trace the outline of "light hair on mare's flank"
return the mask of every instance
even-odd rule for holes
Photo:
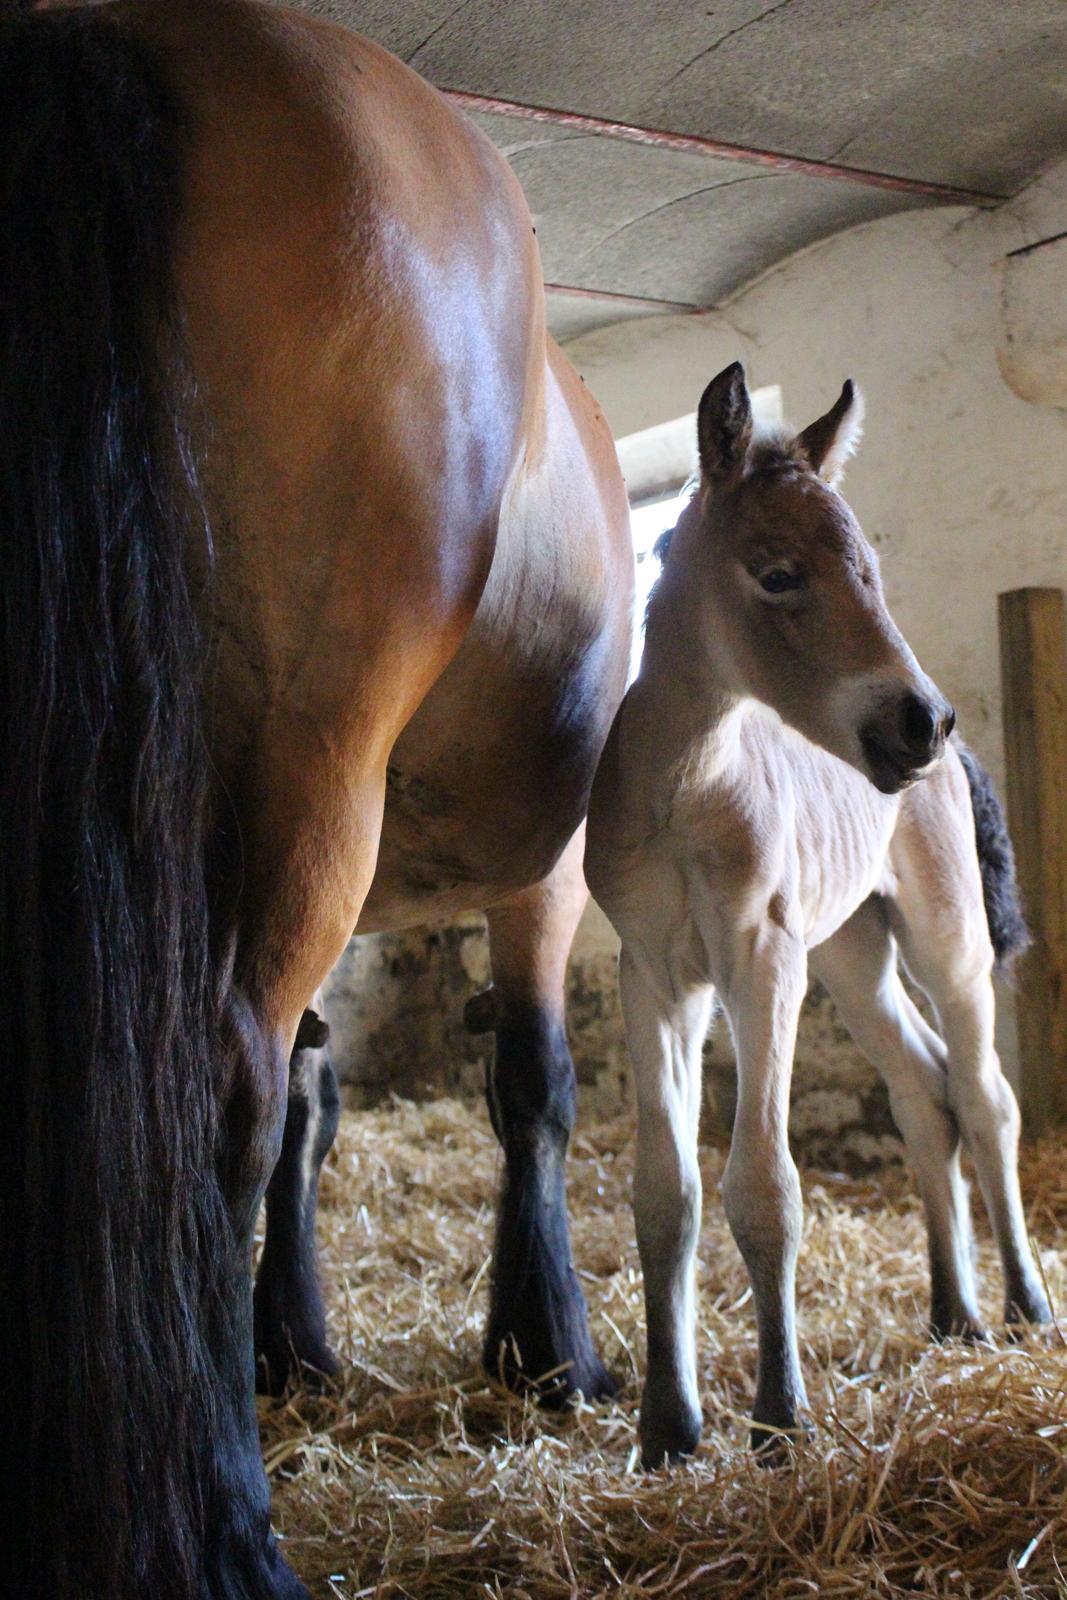
[[[787,1135],[789,1088],[799,1013],[810,970],[826,985],[856,1042],[883,1076],[919,1182],[929,1231],[934,1336],[981,1337],[967,1187],[959,1169],[962,1143],[971,1153],[1004,1267],[1007,1318],[1041,1322],[1051,1315],[1028,1245],[1017,1176],[1018,1108],[994,1050],[993,963],[1025,941],[1002,814],[974,757],[950,740],[955,714],[914,657],[886,610],[876,557],[835,485],[859,435],[863,401],[850,382],[831,411],[800,434],[755,433],[743,369],[735,363],[707,387],[697,417],[702,481],[677,526],[649,610],[644,663],[617,716],[595,784],[586,855],[587,880],[622,939],[620,984],[639,1103],[634,1207],[646,1290],[648,1353],[640,1432],[646,1466],[693,1451],[701,1429],[695,1358],[693,1269],[702,1198],[696,1148],[701,1092],[701,1049],[717,999],[727,1014],[738,1058],[738,1112],[722,1191],[729,1221],[751,1277],[760,1340],[752,1442],[765,1445],[798,1426],[805,1403],[794,1308],[802,1197]],[[928,1025],[902,984],[899,961],[929,998],[938,1026]]]

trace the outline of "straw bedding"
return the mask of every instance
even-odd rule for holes
[[[913,1187],[900,1166],[860,1179],[812,1168],[803,1172],[807,1217],[798,1285],[803,1355],[814,1416],[813,1433],[782,1470],[763,1470],[747,1454],[744,1414],[754,1388],[755,1334],[746,1278],[717,1197],[726,1151],[704,1150],[705,1217],[701,1243],[699,1348],[706,1436],[692,1465],[647,1475],[636,1466],[635,1430],[642,1345],[641,1289],[630,1209],[633,1131],[628,1118],[579,1126],[569,1171],[576,1254],[599,1348],[624,1383],[618,1401],[551,1417],[489,1385],[477,1367],[499,1158],[480,1109],[445,1101],[344,1114],[336,1149],[323,1175],[320,1230],[333,1336],[347,1374],[332,1392],[262,1403],[261,1423],[278,1527],[291,1560],[317,1597],[558,1597],[698,1595],[800,1597],[1067,1596],[1067,1356],[1059,1330],[985,1348],[930,1347],[922,1337],[926,1291],[923,1221]],[[1067,1160],[1052,1142],[1025,1153],[1023,1178],[1033,1232],[1055,1304],[1063,1304],[1067,1261]],[[987,1231],[978,1225],[987,1314],[996,1324],[999,1284]]]

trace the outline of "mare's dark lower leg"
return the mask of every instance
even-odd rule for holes
[[[565,1193],[564,1164],[575,1113],[575,1074],[565,1034],[563,982],[569,946],[587,896],[580,869],[582,841],[578,836],[547,880],[489,915],[495,990],[471,1003],[468,1014],[471,1026],[495,1030],[496,1047],[487,1087],[490,1116],[505,1155],[505,1172],[499,1206],[484,1360],[489,1372],[515,1387],[533,1383],[547,1402],[563,1403],[578,1389],[588,1397],[611,1395],[617,1387],[592,1348],[584,1297],[572,1262]]]
[[[229,1258],[228,1293],[211,1298],[207,1307],[208,1339],[218,1380],[209,1460],[205,1460],[202,1491],[209,1534],[204,1551],[204,1595],[223,1600],[240,1595],[251,1600],[307,1600],[308,1592],[282,1558],[271,1530],[270,1491],[263,1467],[255,1405],[252,1364],[252,1305],[250,1266],[255,1219],[282,1141],[286,1070],[283,1050],[259,1025],[252,1007],[236,988],[227,1003],[224,1031],[227,1079],[221,1089],[225,1105],[220,1172],[231,1223],[223,1246]]]
[[[319,1276],[315,1231],[319,1171],[336,1135],[340,1104],[336,1077],[326,1045],[329,1030],[314,1011],[305,1011],[290,1060],[288,1103],[281,1153],[267,1189],[265,1241],[256,1281],[254,1301],[254,1330],[257,1388],[268,1393],[280,1394],[291,1374],[330,1376],[338,1370],[338,1362],[328,1346]]]

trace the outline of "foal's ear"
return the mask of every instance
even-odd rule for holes
[[[796,441],[817,474],[833,488],[840,481],[845,465],[854,453],[861,437],[865,408],[862,392],[849,378],[844,384],[841,394],[831,410],[803,431]]]
[[[707,481],[716,486],[730,486],[740,478],[751,442],[753,426],[751,406],[742,363],[736,362],[719,374],[709,383],[700,401],[697,417],[698,450],[702,471]]]

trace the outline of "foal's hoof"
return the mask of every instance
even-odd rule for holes
[[[807,1399],[802,1393],[791,1399],[781,1394],[765,1401],[758,1394],[752,1412],[750,1439],[751,1448],[759,1464],[770,1467],[779,1467],[787,1464],[790,1458],[790,1447],[802,1444],[810,1435],[812,1430],[800,1414],[807,1409]]]
[[[940,1344],[953,1340],[958,1340],[967,1345],[989,1344],[993,1342],[992,1333],[977,1316],[957,1315],[949,1318],[932,1318],[929,1327],[930,1336],[933,1342]]]
[[[1008,1333],[1021,1333],[1026,1326],[1043,1326],[1054,1321],[1052,1309],[1044,1290],[1038,1282],[1021,1285],[1007,1297],[1004,1318]]]
[[[790,1461],[792,1448],[802,1443],[809,1438],[811,1431],[807,1426],[795,1422],[790,1425],[778,1425],[760,1422],[753,1418],[750,1434],[750,1448],[759,1465],[769,1468],[785,1467]]]
[[[968,1344],[991,1343],[991,1333],[984,1324],[975,1305],[966,1301],[951,1287],[937,1283],[937,1275],[932,1274],[932,1290],[930,1306],[929,1336],[936,1344],[957,1339]]]
[[[702,1415],[675,1400],[665,1407],[649,1407],[647,1398],[643,1405],[639,1429],[641,1444],[641,1465],[644,1470],[655,1470],[666,1465],[675,1465],[692,1456],[698,1447],[702,1425]]]

